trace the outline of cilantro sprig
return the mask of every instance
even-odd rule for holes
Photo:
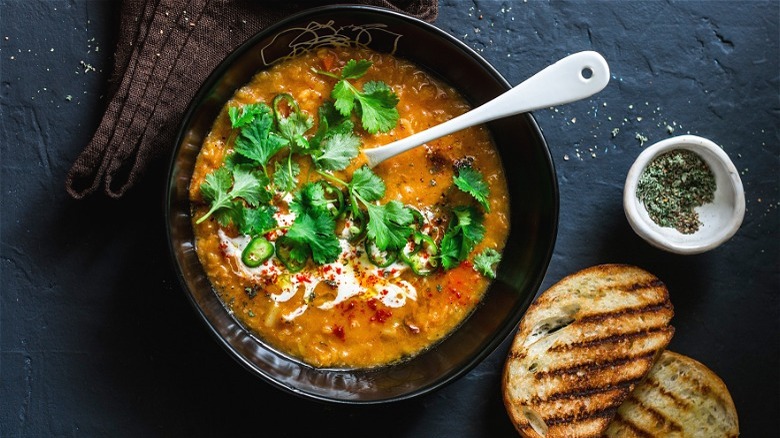
[[[300,167],[298,163],[292,161],[289,156],[285,165],[277,161],[275,164],[273,178],[273,184],[278,191],[287,193],[293,191],[298,183],[297,179],[300,172]]]
[[[267,182],[267,178],[243,166],[236,166],[231,168],[221,167],[205,177],[205,181],[200,187],[204,200],[210,204],[210,210],[195,222],[199,224],[215,213],[224,213],[218,216],[218,221],[224,225],[230,222],[236,210],[235,201],[242,199],[250,206],[257,207],[262,199],[266,198],[266,190],[264,186]]]
[[[273,113],[279,135],[287,140],[294,150],[305,151],[310,148],[309,141],[305,138],[305,133],[314,126],[313,118],[302,111],[292,95],[287,93],[283,93],[276,96],[273,100]],[[283,105],[287,106],[289,110],[289,114],[285,115]]]
[[[448,228],[441,241],[440,254],[442,265],[445,269],[452,269],[467,259],[470,253],[474,248],[484,237],[485,231],[483,214],[475,208],[470,206],[459,206],[452,209],[453,216]]]
[[[408,238],[413,231],[411,224],[414,220],[410,209],[397,200],[393,200],[383,205],[379,205],[366,203],[369,219],[367,226],[367,238],[373,240],[378,248],[383,251],[388,250],[399,250],[405,246]]]
[[[322,142],[320,148],[317,153],[312,154],[312,160],[319,169],[332,170],[344,170],[359,153],[360,139],[352,133],[346,133],[336,132],[326,137]]]
[[[493,248],[486,248],[474,257],[473,269],[490,279],[495,279],[496,275],[494,265],[497,265],[501,260],[501,254]]]
[[[238,107],[230,107],[228,110],[232,128],[242,128],[250,123],[258,116],[265,112],[267,107],[263,104],[249,104]]]
[[[325,191],[322,185],[315,183],[308,183],[295,193],[292,200],[289,205],[290,210],[298,215],[307,214],[314,215],[329,214],[328,207],[328,201],[325,196]]]
[[[366,60],[356,60],[352,59],[347,62],[338,75],[325,71],[317,71],[319,73],[338,80],[332,89],[331,96],[335,101],[333,106],[344,116],[348,118],[353,111],[360,117],[362,127],[369,133],[386,132],[394,128],[398,122],[399,116],[396,106],[399,100],[392,88],[382,81],[370,81],[365,83],[362,90],[358,89],[351,81],[362,78],[371,66],[373,62]]]
[[[254,117],[250,120],[245,122],[238,136],[235,140],[235,152],[247,159],[252,163],[262,168],[264,174],[268,176],[267,166],[271,158],[279,151],[290,143],[290,140],[280,135],[273,129],[274,119],[271,113],[271,109],[266,104],[258,104],[256,109],[252,111]]]
[[[482,205],[486,212],[490,212],[490,206],[488,201],[489,193],[489,187],[487,183],[480,172],[470,167],[461,167],[453,177],[454,184],[462,191],[469,194]]]
[[[353,201],[360,200],[364,203],[368,203],[380,200],[385,196],[386,186],[383,180],[372,171],[369,167],[364,165],[356,170],[353,174],[350,182],[348,186],[351,196],[353,211],[359,206]]]
[[[411,225],[414,220],[413,214],[409,208],[397,200],[393,200],[385,204],[375,203],[385,196],[386,188],[383,180],[372,171],[369,167],[364,165],[355,171],[349,184],[327,173],[319,172],[325,177],[347,187],[350,197],[350,206],[353,216],[360,217],[364,214],[368,214],[367,233],[366,237],[374,242],[380,251],[393,250],[398,250],[405,246],[409,237],[414,230]],[[366,213],[362,212],[364,207]]]
[[[297,262],[305,264],[307,252],[304,248],[308,248],[315,263],[322,264],[330,263],[336,260],[341,251],[339,240],[335,233],[335,220],[328,214],[314,214],[307,212],[296,217],[289,229],[286,236],[301,247],[291,251],[291,256]]]
[[[264,234],[271,230],[275,229],[278,225],[277,221],[274,215],[277,209],[270,205],[261,204],[256,208],[250,208],[242,207],[237,210],[237,214],[233,217],[236,221],[239,232],[245,235],[256,236]]]

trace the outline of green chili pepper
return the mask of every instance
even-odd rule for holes
[[[429,275],[438,268],[438,264],[437,260],[434,256],[438,253],[438,248],[432,237],[426,234],[419,232],[415,232],[412,242],[412,247],[410,251],[403,249],[400,254],[402,259],[412,270],[416,275],[425,276]],[[420,254],[424,248],[427,256]]]
[[[337,217],[345,211],[346,205],[344,198],[344,193],[337,187],[331,183],[325,180],[316,181],[323,189],[325,193],[325,197],[328,202],[328,209],[331,213],[333,217]]]
[[[410,256],[404,259],[405,263],[409,266],[414,273],[419,276],[427,276],[435,272],[438,267],[438,261],[433,257],[429,255],[426,259],[418,253]]]
[[[282,100],[286,100],[287,105],[290,107],[292,113],[300,114],[300,109],[298,105],[293,96],[288,93],[282,93],[275,96],[272,102],[274,116],[277,124],[283,116],[280,110],[279,106]]]
[[[365,239],[365,250],[368,258],[371,263],[381,268],[384,268],[390,265],[397,260],[399,251],[391,250],[382,251],[376,246],[374,242],[369,239]]]
[[[257,267],[269,259],[274,254],[274,248],[272,244],[262,236],[257,236],[250,241],[244,249],[242,253],[241,259],[244,264],[249,267]]]
[[[349,234],[348,241],[354,243],[359,241],[364,238],[367,232],[367,222],[368,222],[366,213],[359,210],[360,214],[358,215],[351,215],[349,219],[352,225],[348,229]]]
[[[433,238],[427,234],[421,233],[416,233],[415,238],[415,242],[420,249],[424,247],[427,249],[428,253],[434,256],[438,253],[438,247]],[[420,239],[418,242],[418,238]]]
[[[308,259],[311,255],[311,251],[309,247],[300,245],[292,239],[286,236],[281,236],[276,241],[276,256],[290,272],[297,272],[304,268]],[[291,254],[293,250],[303,250],[306,257],[302,262],[294,259]]]
[[[418,230],[423,228],[424,224],[425,224],[426,220],[423,214],[416,208],[411,207],[407,206],[413,217],[413,221],[412,224],[415,225]]]

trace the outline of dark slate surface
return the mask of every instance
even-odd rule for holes
[[[98,124],[117,31],[116,3],[107,1],[38,1],[0,0],[0,240],[0,436],[265,436],[438,436],[493,437],[515,435],[501,402],[499,379],[508,341],[464,378],[429,396],[387,406],[352,408],[313,403],[282,393],[247,373],[221,349],[198,319],[177,284],[169,262],[162,218],[163,164],[151,170],[140,185],[119,202],[98,197],[79,202],[68,199],[63,188],[65,173]],[[602,52],[615,75],[607,89],[593,99],[535,113],[550,145],[560,182],[561,218],[557,245],[543,288],[579,268],[605,262],[633,263],[652,271],[667,283],[676,309],[673,349],[696,358],[717,372],[729,387],[738,409],[743,437],[766,436],[779,428],[779,246],[778,49],[778,2],[604,2],[468,1],[443,0],[437,25],[478,50],[515,84],[554,60],[585,48]],[[746,187],[747,215],[735,237],[718,249],[698,256],[676,256],[653,249],[631,232],[621,208],[622,185],[630,164],[647,144],[683,133],[698,134],[718,142],[734,160]]]

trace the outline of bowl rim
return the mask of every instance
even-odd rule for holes
[[[502,325],[491,337],[484,347],[467,359],[462,366],[455,368],[428,384],[396,396],[366,400],[337,398],[313,393],[282,383],[239,352],[214,326],[190,291],[174,245],[171,225],[176,160],[186,134],[186,130],[199,106],[199,102],[206,98],[213,87],[235,61],[265,37],[284,28],[293,22],[327,13],[349,10],[365,11],[371,14],[385,15],[423,29],[444,40],[472,59],[502,86],[508,89],[512,86],[496,68],[476,51],[452,35],[430,23],[412,16],[382,7],[352,4],[348,5],[328,5],[309,8],[290,15],[254,34],[230,52],[214,69],[201,84],[183,114],[178,127],[170,157],[165,189],[164,219],[171,263],[181,288],[209,331],[228,354],[254,376],[260,376],[262,380],[288,393],[310,400],[348,405],[367,405],[401,401],[427,394],[449,384],[468,373],[497,349],[516,328],[540,288],[550,264],[557,239],[560,207],[560,194],[555,166],[547,140],[532,113],[523,114],[536,140],[542,147],[539,152],[547,163],[552,197],[549,208],[552,221],[549,225],[550,233],[545,253],[540,255],[540,272],[529,284],[530,293],[517,307],[517,311],[506,317],[515,323]]]
[[[743,220],[745,212],[745,199],[744,190],[739,173],[727,153],[719,145],[706,138],[689,134],[672,137],[658,142],[646,148],[636,159],[629,170],[625,181],[623,197],[624,212],[632,229],[641,237],[655,247],[678,254],[689,255],[702,253],[715,248],[731,238],[739,228]],[[679,149],[684,149],[696,153],[706,161],[715,176],[725,176],[731,187],[733,208],[730,209],[726,227],[719,229],[708,238],[691,238],[677,241],[659,231],[663,228],[656,225],[639,205],[641,201],[636,197],[636,191],[641,174],[651,161],[664,153]]]

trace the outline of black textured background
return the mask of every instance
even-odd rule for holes
[[[165,162],[156,167],[121,202],[104,199],[70,200],[64,192],[64,175],[99,123],[117,30],[117,2],[0,0],[0,436],[400,436],[495,437],[515,435],[501,402],[499,377],[509,340],[464,378],[428,396],[384,406],[350,408],[309,402],[278,391],[240,368],[213,340],[179,288],[170,265],[162,219]],[[721,376],[730,389],[739,413],[743,437],[771,436],[780,426],[780,341],[779,136],[779,5],[777,1],[441,1],[437,25],[482,53],[512,83],[517,83],[559,58],[582,49],[598,50],[607,58],[614,75],[609,87],[593,99],[534,113],[551,147],[560,185],[561,213],[558,241],[543,288],[578,269],[604,262],[632,263],[648,269],[667,283],[676,312],[673,322],[677,330],[670,348],[702,361]],[[729,243],[698,256],[676,256],[652,248],[632,232],[623,215],[621,200],[625,175],[636,156],[650,143],[685,132],[704,136],[723,146],[739,170],[746,190],[747,211],[743,226]]]

